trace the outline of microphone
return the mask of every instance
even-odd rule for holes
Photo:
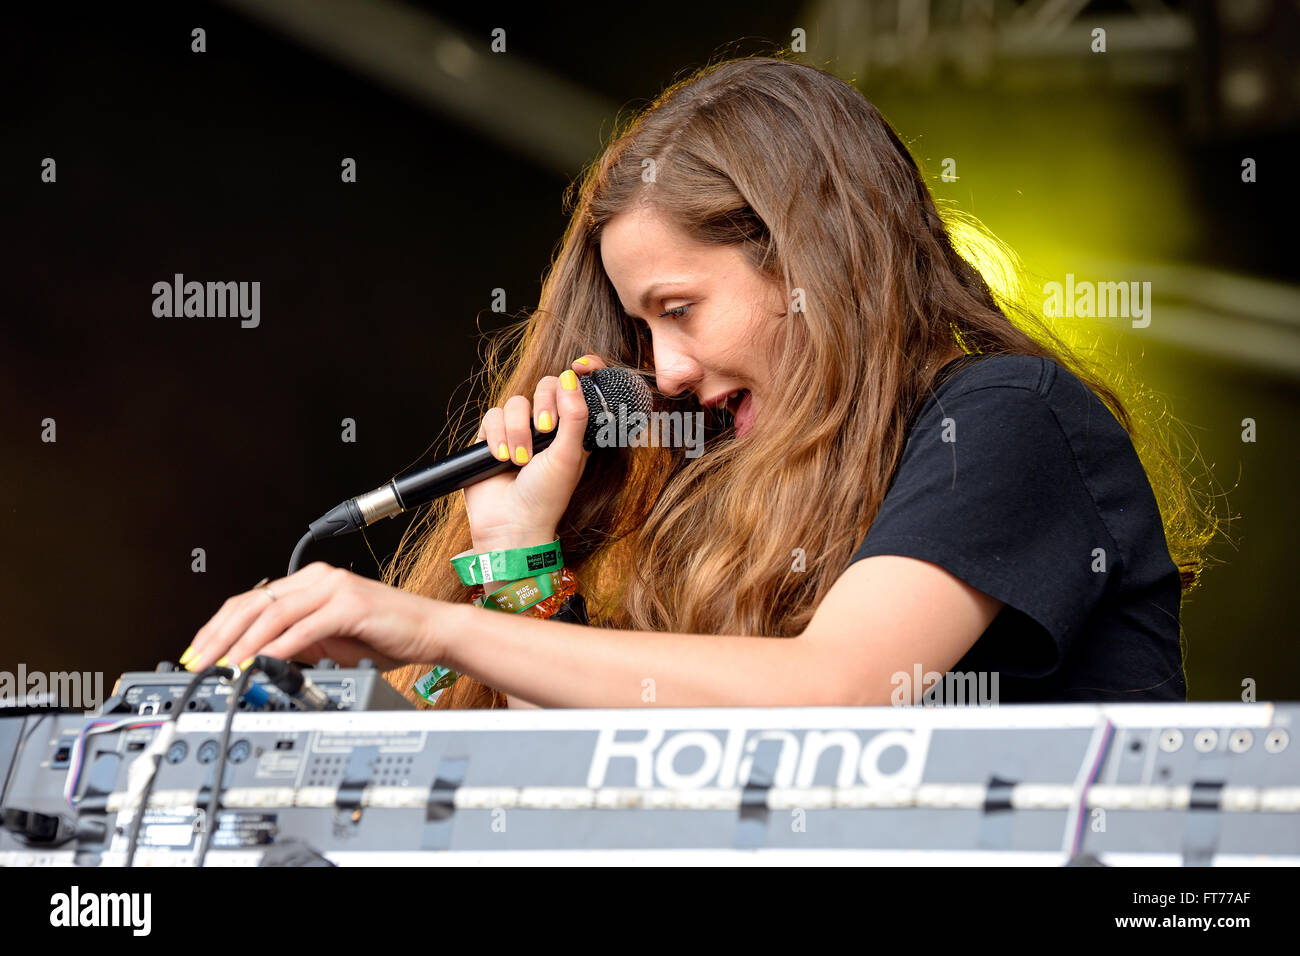
[[[498,460],[484,441],[435,461],[430,465],[394,479],[376,489],[343,502],[312,523],[295,553],[297,559],[306,543],[353,532],[387,517],[392,517],[439,497],[500,473],[513,466],[512,462]],[[632,370],[606,366],[578,378],[589,413],[582,446],[589,452],[598,449],[597,434],[605,421],[618,422],[634,412],[649,413],[654,405],[653,393],[643,377]],[[557,430],[543,433],[531,426],[533,450],[542,451],[554,441]],[[628,422],[628,435],[636,435],[644,426]],[[297,561],[291,560],[291,573]]]

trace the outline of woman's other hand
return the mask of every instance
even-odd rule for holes
[[[321,562],[314,562],[293,574],[229,598],[199,631],[179,662],[193,672],[220,661],[237,667],[259,653],[285,660],[300,659],[314,662],[326,656],[345,667],[369,657],[383,671],[407,662],[437,663],[445,653],[443,612],[455,606],[392,587]]]

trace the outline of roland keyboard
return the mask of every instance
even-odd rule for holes
[[[592,862],[647,865],[709,862],[919,864],[1143,865],[1300,864],[1300,764],[1294,739],[1300,704],[1227,704],[1015,705],[961,708],[867,708],[254,712],[236,714],[207,866],[254,866],[288,855],[326,865],[424,865]],[[6,780],[0,862],[5,865],[122,865],[135,806],[128,793],[127,770],[157,734],[158,713],[134,714],[144,725],[89,733],[123,715],[33,714],[0,718],[0,780]],[[141,830],[135,865],[190,865],[205,827],[224,713],[214,711],[179,714],[175,739],[161,761]]]

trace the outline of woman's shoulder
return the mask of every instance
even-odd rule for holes
[[[944,416],[954,409],[995,418],[1002,414],[1013,418],[1014,410],[1029,404],[1051,411],[1044,419],[1055,422],[1072,446],[1104,437],[1124,443],[1129,440],[1127,433],[1095,392],[1081,379],[1061,363],[1049,357],[1017,354],[964,355],[951,363],[923,406],[916,423],[929,416]],[[1034,435],[1022,435],[1031,440]]]
[[[939,385],[915,424],[903,459],[911,464],[909,482],[928,480],[927,475],[941,475],[940,489],[959,488],[958,475],[976,478],[980,510],[987,512],[994,498],[1012,499],[1029,510],[1047,511],[1071,500],[1073,509],[1089,511],[1107,532],[1118,551],[1129,559],[1136,553],[1155,555],[1160,563],[1155,573],[1163,574],[1172,569],[1155,494],[1130,434],[1096,393],[1066,366],[1050,358],[1024,355],[970,356]]]
[[[913,483],[923,475],[958,472],[979,477],[978,487],[987,495],[1003,494],[1020,498],[1028,508],[1031,499],[1043,507],[1054,506],[1074,488],[1091,501],[1091,508],[1108,528],[1140,526],[1144,534],[1161,525],[1154,494],[1131,436],[1097,394],[1081,379],[1055,359],[1039,356],[1001,354],[988,356],[966,356],[955,361],[914,422],[904,452],[904,467]]]
[[[1040,356],[1018,354],[962,355],[946,366],[938,386],[933,390],[936,395],[954,395],[993,389],[1007,389],[1031,393],[1047,397],[1063,376],[1082,385],[1074,375],[1053,359]]]

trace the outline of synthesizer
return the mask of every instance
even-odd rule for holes
[[[729,708],[578,710],[240,712],[234,717],[216,820],[206,819],[225,714],[199,711],[179,714],[141,821],[134,865],[192,865],[201,836],[212,827],[205,866],[355,865],[783,863],[1180,866],[1300,863],[1300,763],[1293,739],[1300,703],[1092,704],[874,708]],[[122,865],[139,798],[131,793],[127,772],[159,732],[159,715],[135,710],[133,720],[52,712],[0,718],[0,779],[5,780],[0,865]]]

